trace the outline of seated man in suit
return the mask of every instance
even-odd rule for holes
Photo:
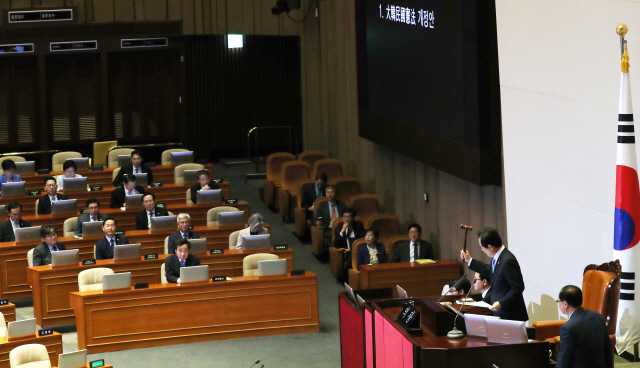
[[[109,216],[105,214],[100,214],[99,209],[100,203],[98,199],[95,198],[91,198],[86,201],[86,208],[88,213],[78,216],[77,221],[76,227],[74,233],[75,237],[82,237],[82,226],[83,222],[94,222],[98,221],[102,222],[108,218]]]
[[[51,226],[41,226],[41,235],[43,242],[34,248],[33,257],[33,266],[50,265],[52,261],[51,251],[65,250],[64,244],[57,241],[58,237],[55,227]]]
[[[151,168],[145,166],[143,162],[144,160],[142,152],[139,150],[134,150],[131,154],[131,164],[126,165],[122,167],[116,177],[112,183],[114,187],[118,187],[122,185],[124,177],[124,175],[128,174],[147,173],[147,182],[146,184],[150,185],[153,181],[153,177]]]
[[[195,255],[189,253],[190,247],[190,242],[186,239],[182,238],[177,240],[175,244],[176,248],[175,253],[169,256],[165,260],[165,272],[166,278],[169,283],[180,283],[180,267],[200,266],[199,258]]]
[[[68,198],[66,195],[57,193],[58,188],[55,177],[50,176],[44,179],[44,187],[46,194],[39,198],[37,211],[38,215],[51,214],[52,208],[51,202],[59,200],[67,200]]]
[[[166,209],[162,208],[156,207],[155,199],[155,195],[149,192],[144,194],[143,199],[142,197],[144,210],[138,213],[136,217],[136,226],[137,230],[148,230],[151,222],[151,217],[167,216],[169,215]]]
[[[364,240],[365,239],[366,246],[360,246],[357,251],[357,269],[360,270],[360,265],[375,265],[388,262],[385,248],[382,244],[378,243],[379,235],[378,231],[372,228],[366,229]]]
[[[334,229],[334,247],[343,250],[343,272],[336,276],[340,282],[347,282],[348,276],[348,271],[352,266],[352,257],[351,246],[355,240],[365,237],[365,231],[362,222],[355,220],[356,214],[356,210],[352,208],[346,208],[343,212],[343,223],[342,227]]]
[[[328,180],[326,173],[318,172],[315,176],[315,184],[313,187],[305,186],[301,194],[301,207],[307,209],[307,219],[310,220],[312,219],[314,211],[314,204],[315,200],[324,196],[325,196],[325,189],[326,183]]]
[[[613,368],[613,356],[611,340],[604,320],[601,314],[595,311],[587,310],[582,307],[583,299],[582,292],[577,286],[567,285],[561,289],[557,302],[561,312],[569,317],[568,321],[560,328],[560,344],[558,355],[557,368],[579,368],[583,367],[598,368]]]
[[[16,202],[12,202],[5,208],[10,218],[4,222],[0,226],[0,242],[11,242],[15,241],[14,227],[15,228],[32,227],[29,221],[21,219],[22,207],[20,203]]]
[[[391,261],[392,263],[399,262],[413,262],[419,259],[434,259],[432,244],[429,242],[421,239],[421,234],[422,230],[419,224],[414,223],[414,224],[409,225],[407,229],[410,240],[408,242],[404,242],[398,245],[393,256]],[[416,258],[416,253],[419,256]]]
[[[487,302],[485,303],[491,304],[491,292],[490,275],[484,271],[482,273],[476,272],[474,276],[474,283],[473,285],[476,290],[482,293],[482,301]]]
[[[324,240],[326,245],[331,244],[333,220],[342,216],[343,213],[346,208],[346,205],[334,198],[337,192],[337,188],[332,185],[327,185],[325,189],[325,195],[328,201],[320,203],[316,211],[316,217],[315,222],[317,226],[323,226],[324,230]]]
[[[199,239],[199,235],[189,229],[191,229],[190,215],[186,213],[180,213],[177,217],[177,223],[178,231],[168,236],[168,254],[172,254],[175,253],[175,244],[177,240],[182,239]]]
[[[64,190],[64,178],[67,178],[82,177],[81,175],[74,173],[77,169],[77,164],[72,160],[66,160],[63,165],[63,174],[58,176],[56,180],[58,187],[60,190]]]
[[[123,186],[117,188],[112,191],[111,195],[111,199],[110,208],[119,208],[125,206],[125,201],[126,195],[143,194],[145,193],[144,189],[140,186],[136,185],[136,178],[134,174],[128,174],[123,176]]]
[[[220,189],[218,184],[214,182],[209,180],[209,175],[208,170],[204,169],[197,172],[198,183],[194,184],[191,188],[191,199],[193,203],[197,203],[197,192],[201,190],[207,190]],[[223,200],[224,202],[224,197]]]
[[[115,233],[117,228],[115,219],[109,217],[103,221],[103,230],[105,234],[105,237],[100,239],[96,244],[96,260],[105,259],[113,259],[114,249],[115,245],[124,244],[128,244],[128,240],[125,236],[117,235]]]
[[[248,221],[248,227],[244,229],[239,232],[237,241],[236,245],[236,249],[243,249],[243,242],[245,237],[253,235],[263,235],[268,234],[268,229],[263,227],[264,223],[264,220],[261,214],[256,213],[250,217]]]
[[[6,160],[2,161],[2,168],[4,172],[0,177],[0,184],[5,183],[18,182],[22,180],[19,175],[14,173],[16,166],[14,161],[10,159]],[[0,189],[1,191],[1,184]]]
[[[459,295],[464,296],[469,293],[471,288],[471,284],[469,280],[463,276],[455,277],[450,280],[448,284],[450,291],[448,295]]]

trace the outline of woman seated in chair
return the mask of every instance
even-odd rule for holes
[[[366,230],[365,239],[366,246],[359,246],[357,253],[357,269],[359,270],[361,265],[375,265],[381,263],[387,263],[386,249],[382,244],[378,243],[379,234],[377,230],[370,228]]]
[[[0,177],[0,183],[5,183],[18,182],[22,180],[19,175],[14,173],[15,169],[16,169],[16,165],[14,161],[10,159],[5,159],[7,160],[2,161],[2,168],[4,172]]]
[[[243,249],[242,245],[244,237],[252,235],[261,235],[268,234],[268,230],[265,228],[263,228],[264,222],[263,216],[257,213],[249,217],[248,223],[249,227],[242,230],[238,233],[238,239],[236,245],[236,249]]]
[[[72,160],[68,160],[64,162],[63,167],[63,175],[59,175],[56,180],[57,184],[59,190],[63,190],[64,180],[65,176],[66,178],[83,177],[80,175],[75,173],[75,172],[77,168],[77,164]]]

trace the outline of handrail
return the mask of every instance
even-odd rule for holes
[[[162,143],[148,144],[126,145],[121,145],[112,147],[107,151],[106,158],[107,165],[108,165],[109,159],[109,153],[113,150],[121,148],[133,148],[154,147],[160,147],[164,146],[173,147],[179,146],[179,147],[183,146],[181,142],[171,142],[169,143]]]
[[[32,151],[20,152],[4,153],[0,153],[0,157],[11,156],[33,155],[48,153],[55,153],[62,152],[59,150],[41,150],[37,151]]]
[[[296,151],[295,155],[298,156],[299,143],[299,139],[296,128],[291,126],[266,126],[264,127],[252,127],[247,134],[247,155],[251,161],[251,134],[255,131],[255,155],[256,173],[260,172],[259,171],[259,164],[260,164],[258,148],[258,131],[266,129],[287,129],[289,134],[289,152],[293,154],[292,150],[292,139],[295,135],[295,143]],[[293,130],[295,134],[291,134]]]

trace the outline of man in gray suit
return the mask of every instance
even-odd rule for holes
[[[65,250],[64,244],[57,241],[58,239],[57,233],[55,227],[51,226],[41,226],[41,234],[43,242],[37,246],[34,250],[33,255],[33,266],[50,265],[52,261],[52,257],[51,252],[54,251]]]
[[[99,209],[100,203],[98,199],[94,198],[87,199],[86,205],[87,213],[78,216],[77,223],[74,233],[74,237],[82,237],[82,226],[83,222],[102,222],[108,218],[108,215],[99,213]]]
[[[320,203],[317,208],[315,221],[317,226],[323,226],[324,230],[324,240],[325,244],[324,248],[328,247],[331,243],[332,235],[332,222],[337,218],[342,218],[343,212],[348,206],[334,198],[337,193],[337,188],[332,185],[327,185],[325,188],[325,194],[327,201]]]

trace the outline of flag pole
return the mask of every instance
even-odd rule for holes
[[[628,31],[627,25],[623,24],[619,24],[616,29],[616,33],[620,36],[621,58],[624,53],[624,49],[626,44],[626,40],[623,39]]]

